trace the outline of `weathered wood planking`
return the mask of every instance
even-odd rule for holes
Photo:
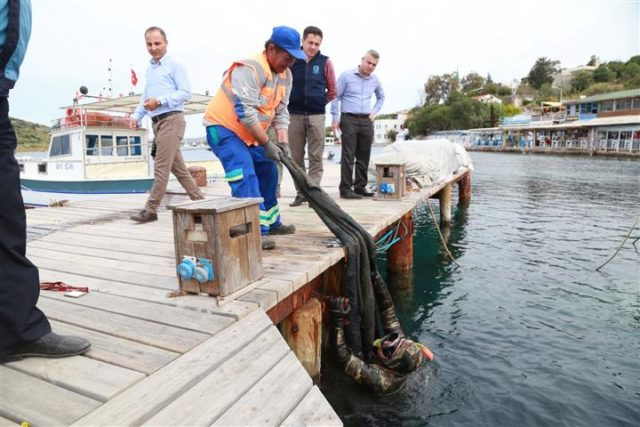
[[[191,331],[186,331],[180,328],[127,316],[56,300],[44,297],[39,300],[38,305],[46,314],[48,318],[96,331],[172,351],[183,353],[188,351],[201,342],[209,338],[209,334]]]
[[[214,334],[230,325],[234,321],[229,317],[193,311],[176,307],[160,305],[152,302],[138,300],[133,301],[129,298],[94,292],[89,292],[88,294],[73,300],[74,309],[81,307],[88,307],[141,320],[152,322],[182,329],[186,331],[190,331]],[[59,292],[51,291],[42,291],[40,297],[60,301],[64,303],[69,303],[71,299]]]
[[[193,387],[177,398],[144,424],[149,426],[170,425],[209,426],[249,390],[287,354],[289,350],[276,328],[269,328],[252,342]]]
[[[6,364],[5,366],[43,380],[60,387],[80,394],[102,402],[106,401],[133,384],[146,377],[145,374],[81,356],[74,357],[49,359],[45,358],[27,358],[23,360]]]
[[[130,282],[120,282],[109,279],[97,278],[72,274],[64,272],[50,270],[40,268],[40,281],[61,281],[73,286],[89,287],[91,291],[123,296],[144,301],[151,301],[156,303],[198,311],[226,316],[236,319],[242,318],[258,306],[254,304],[240,301],[230,301],[218,306],[216,299],[193,295],[184,295],[177,297],[169,298],[167,289],[149,287],[154,283],[141,284]]]
[[[342,426],[342,423],[333,409],[327,404],[326,400],[317,386],[314,386],[307,394],[291,414],[285,419],[281,425],[286,427],[313,426]]]
[[[0,427],[19,427],[20,424],[17,423],[13,421],[7,419],[1,416],[0,417]]]
[[[85,426],[138,425],[144,423],[170,403],[189,390],[228,359],[262,335],[266,329],[273,326],[264,312],[256,310],[246,317],[220,332],[150,376],[145,380],[134,385],[78,421],[74,425]]]
[[[88,413],[99,406],[101,402],[35,378],[4,366],[0,365],[0,397],[0,413],[9,414],[13,420],[26,421],[30,424],[46,426],[69,425],[78,418]]]
[[[139,343],[114,336],[98,332],[56,321],[50,321],[53,329],[59,334],[80,336],[91,341],[91,350],[84,356],[97,360],[146,374],[151,374],[164,366],[178,357],[180,353],[162,349],[152,346]]]
[[[219,418],[212,425],[229,426],[257,425],[266,426],[280,425],[295,408],[313,386],[311,378],[307,375],[300,363],[293,354],[289,353],[254,386],[249,390]]]

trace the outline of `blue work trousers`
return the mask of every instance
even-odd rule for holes
[[[230,184],[232,196],[242,198],[260,197],[264,200],[260,205],[260,225],[262,234],[267,235],[270,229],[280,226],[281,220],[276,194],[278,182],[278,172],[276,162],[266,157],[264,148],[260,146],[249,146],[233,132],[222,126],[213,125],[206,127],[207,141],[213,152],[221,162],[225,171],[225,180]]]

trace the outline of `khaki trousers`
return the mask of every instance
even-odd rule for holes
[[[320,186],[323,174],[323,155],[325,144],[325,115],[321,114],[307,115],[291,114],[288,132],[291,155],[295,163],[305,169],[305,146],[306,144],[308,155],[308,174],[310,178],[316,185]]]
[[[165,194],[169,178],[170,173],[173,173],[176,178],[192,199],[195,198],[203,197],[203,194],[190,174],[184,162],[180,149],[180,143],[183,138],[186,126],[186,122],[182,113],[178,113],[166,117],[153,124],[153,129],[155,137],[156,149],[156,154],[154,164],[154,182],[148,199],[145,206],[145,210],[152,213],[156,213],[157,209]]]

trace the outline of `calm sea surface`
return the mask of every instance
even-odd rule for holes
[[[640,213],[640,161],[597,158],[471,153],[475,163],[472,203],[468,209],[456,208],[448,243],[460,266],[450,263],[441,247],[426,205],[416,208],[415,263],[413,283],[393,293],[406,332],[431,348],[437,357],[434,363],[411,376],[404,390],[392,396],[378,397],[356,385],[325,361],[321,388],[346,425],[475,426],[640,426],[640,241],[636,251],[630,242],[640,237],[640,224],[617,256],[599,272],[595,271],[618,247]],[[431,201],[437,215],[437,201]]]

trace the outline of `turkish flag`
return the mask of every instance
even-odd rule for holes
[[[131,84],[135,87],[137,85],[138,81],[137,75],[133,69],[131,69]]]

